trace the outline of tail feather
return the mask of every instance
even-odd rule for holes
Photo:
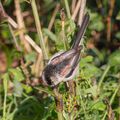
[[[79,27],[77,35],[75,40],[74,41],[72,48],[77,48],[78,47],[81,40],[88,25],[90,17],[88,13],[86,13],[83,19],[81,26]]]

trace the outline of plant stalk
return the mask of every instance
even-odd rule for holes
[[[70,10],[68,2],[68,0],[64,0],[67,13],[68,18],[71,18]]]
[[[6,106],[7,94],[7,86],[8,74],[5,74],[3,78],[3,82],[4,90],[4,96],[3,109],[3,120],[6,120],[6,116],[7,118],[6,113],[7,115],[6,110]]]
[[[41,31],[41,26],[38,13],[36,4],[35,0],[31,0],[31,4],[32,8],[35,21],[37,31],[39,39],[40,39],[40,45],[44,54],[42,55],[44,55],[44,59],[47,60],[48,60],[48,56],[47,51],[45,47],[45,43],[43,38],[42,29]]]
[[[64,120],[62,112],[57,112],[58,116],[58,120]]]
[[[55,95],[54,99],[55,97],[56,107],[56,108],[58,116],[58,120],[64,120],[63,115],[63,103],[62,96],[59,92],[57,88],[54,88],[53,90]]]
[[[107,66],[99,81],[98,88],[100,89],[101,86],[105,77],[109,70],[111,66],[109,65],[107,65]]]
[[[117,89],[116,87],[116,89],[110,100],[110,106],[112,104],[118,91],[120,88],[120,84]],[[103,118],[101,119],[104,120],[105,120],[107,114],[107,110],[104,114]]]

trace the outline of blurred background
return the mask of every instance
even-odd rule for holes
[[[47,89],[42,86],[41,74],[43,69],[45,65],[52,55],[59,51],[63,50],[67,50],[71,46],[73,42],[75,37],[75,33],[77,30],[77,26],[81,24],[82,17],[81,16],[83,12],[88,12],[90,16],[90,21],[82,42],[84,49],[82,54],[82,58],[80,62],[80,68],[78,77],[76,79],[77,103],[72,103],[76,100],[68,97],[68,93],[65,94],[65,90],[64,85],[60,85],[60,89],[64,97],[64,111],[63,115],[66,120],[69,119],[69,113],[72,113],[73,119],[80,120],[78,119],[85,120],[98,120],[96,119],[104,120],[107,118],[109,120],[120,120],[120,89],[119,91],[120,83],[120,0],[87,0],[82,3],[81,0],[1,0],[0,3],[0,119],[5,120],[57,120],[57,115],[54,97],[52,97],[52,93],[51,89]],[[70,105],[77,104],[76,111],[74,114]],[[71,99],[70,104],[68,100],[68,99]]]

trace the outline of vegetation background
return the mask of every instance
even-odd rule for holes
[[[113,120],[120,120],[120,48],[120,0],[2,0],[0,3],[0,120],[64,120]],[[87,11],[90,15],[90,21],[84,37],[81,44],[84,46],[81,57],[79,71],[75,79],[68,83],[67,90],[64,83],[62,83],[58,86],[57,91],[58,96],[56,96],[55,91],[50,88],[42,85],[41,74],[45,65],[51,56],[55,53],[62,50],[67,50],[71,45],[74,39],[74,34],[77,28],[77,25],[81,24],[83,12]]]

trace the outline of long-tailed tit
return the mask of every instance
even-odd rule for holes
[[[82,23],[78,30],[76,38],[74,41],[74,42],[70,50],[63,52],[56,53],[49,61],[45,68],[44,69],[42,75],[42,79],[45,85],[50,85],[48,86],[54,87],[59,84],[59,83],[63,81],[64,82],[72,79],[75,75],[76,71],[78,67],[78,64],[80,59],[80,55],[82,48],[82,47],[83,46],[79,45],[80,41],[81,40],[83,36],[89,21],[89,15],[87,12],[84,16]]]

